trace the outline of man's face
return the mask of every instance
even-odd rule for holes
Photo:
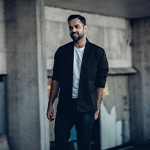
[[[77,18],[70,20],[69,23],[69,27],[70,35],[74,42],[77,42],[84,37],[87,30],[87,26],[86,25],[84,26],[81,21]]]

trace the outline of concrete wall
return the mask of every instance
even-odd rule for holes
[[[46,6],[45,9],[46,31],[46,41],[47,63],[47,69],[52,69],[53,63],[53,57],[55,52],[59,46],[66,43],[67,42],[72,40],[69,35],[69,31],[67,21],[68,16],[72,14],[80,14],[86,17],[88,27],[87,36],[89,40],[104,48],[107,54],[108,60],[109,60],[109,64],[111,68],[128,67],[132,67],[131,58],[131,48],[129,44],[130,44],[131,36],[130,25],[128,20],[119,18],[112,17],[108,17],[100,15],[86,13],[56,8]]]
[[[131,38],[131,31],[130,24],[129,20],[118,18],[99,15],[80,12],[62,9],[58,8],[49,7],[45,6],[46,36],[46,41],[47,63],[47,70],[51,70],[53,66],[53,60],[54,54],[58,48],[60,46],[72,40],[69,35],[69,30],[67,20],[68,16],[72,14],[80,14],[86,17],[88,27],[87,36],[90,41],[104,48],[106,52],[109,62],[109,66],[112,68],[121,68],[132,67],[131,57],[131,48],[130,44]],[[119,84],[125,86],[125,91],[124,89],[118,93],[119,96],[115,99],[113,94],[108,95],[109,104],[106,106],[107,101],[105,97],[105,104],[102,103],[101,113],[102,117],[101,116],[103,124],[101,126],[101,131],[107,131],[101,133],[102,138],[101,139],[101,143],[102,149],[108,148],[126,143],[130,140],[129,130],[129,107],[127,111],[128,116],[125,118],[123,118],[125,113],[124,109],[127,105],[124,105],[123,93],[124,95],[128,89],[127,84],[127,79]],[[54,141],[54,123],[51,123],[50,141]],[[128,123],[125,127],[127,128],[126,132],[127,136],[126,141],[123,139],[125,135],[122,126],[124,126],[124,122],[123,120],[127,121]],[[119,91],[115,86],[115,84],[111,82],[108,77],[108,84],[113,92],[115,87],[117,92]],[[110,111],[114,113],[109,113],[105,110],[109,108],[111,99],[114,103],[110,110]],[[118,77],[115,77],[116,81],[118,81]],[[115,106],[115,101],[119,105]],[[120,86],[117,85],[120,90]],[[110,98],[112,95],[113,99]],[[55,110],[56,112],[56,107]]]
[[[131,38],[131,34],[129,22],[128,20],[119,18],[112,17],[108,17],[100,15],[86,13],[56,8],[50,7],[45,6],[45,12],[46,28],[45,26],[46,34],[46,41],[47,63],[47,68],[48,70],[52,69],[53,64],[53,60],[54,54],[57,49],[60,45],[64,44],[67,42],[71,41],[67,24],[67,18],[69,15],[74,13],[79,14],[79,13],[85,16],[87,20],[88,30],[87,35],[89,40],[99,45],[105,49],[109,60],[109,64],[111,68],[130,67],[132,66],[131,59],[131,49],[129,45],[130,43]],[[1,0],[0,3],[0,65],[0,74],[6,74],[7,72],[6,61],[7,55],[5,43],[5,25],[4,16],[3,5],[3,1]]]
[[[133,67],[135,67],[138,71],[139,72],[135,75],[130,76],[129,80],[130,86],[130,92],[131,112],[131,133],[132,141],[134,144],[141,145],[147,145],[150,140],[150,94],[149,90],[150,86],[150,18],[144,18],[146,19],[142,19],[132,20],[132,43]]]
[[[4,1],[2,0],[0,0],[0,74],[5,74],[7,73],[7,69],[6,65],[7,67],[6,62],[6,52],[5,37],[5,26],[4,11]]]

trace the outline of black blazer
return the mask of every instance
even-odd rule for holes
[[[77,103],[77,110],[84,113],[87,112],[95,112],[97,109],[97,100],[96,87],[100,87],[104,88],[107,76],[108,68],[108,63],[105,52],[102,48],[98,46],[91,43],[87,40],[83,56],[81,67],[79,86],[78,96]],[[74,48],[74,44],[75,43],[72,42],[60,47],[55,54],[54,60],[53,75],[52,80],[57,80],[60,84],[59,102],[58,103],[57,111],[67,112],[71,111],[72,107],[72,95],[73,75],[73,62]]]

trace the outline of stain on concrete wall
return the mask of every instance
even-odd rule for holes
[[[105,92],[103,98],[103,103],[108,113],[110,114],[113,107],[115,107],[116,113],[116,121],[127,120],[129,119],[129,102],[128,85],[128,77],[126,76],[108,76],[107,82],[108,86],[109,94],[105,95]]]

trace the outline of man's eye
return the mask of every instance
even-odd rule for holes
[[[78,28],[80,26],[76,25],[75,28]]]
[[[74,28],[70,27],[68,28],[71,30]]]

